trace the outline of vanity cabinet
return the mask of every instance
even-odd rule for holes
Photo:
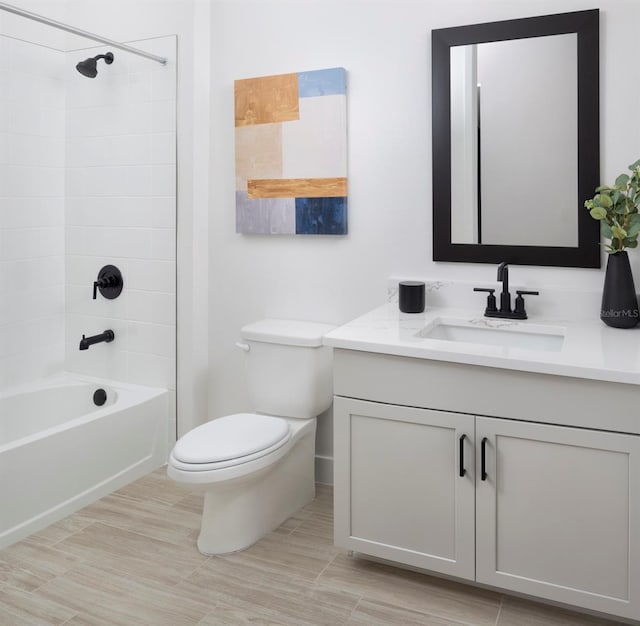
[[[473,578],[475,568],[474,545],[474,459],[473,446],[474,418],[470,416],[401,406],[396,406],[336,397],[334,403],[334,447],[335,521],[336,543],[350,549],[426,569],[466,578]]]
[[[538,420],[533,419],[536,403],[520,411],[511,392],[500,388],[510,372],[494,369],[495,386],[487,389],[487,368],[457,365],[455,378],[447,365],[424,360],[335,350],[334,451],[335,544],[356,552],[512,591],[622,617],[640,620],[640,432],[617,432],[615,418],[611,430],[562,425],[563,410],[555,414],[540,401]],[[573,414],[564,421],[575,422],[583,411],[587,425],[604,418],[589,407],[592,381],[579,381],[585,385],[583,396],[574,396]],[[520,383],[536,399],[546,381],[538,375],[521,373]],[[493,404],[497,417],[488,416],[487,405]],[[468,411],[475,399],[481,411]],[[482,383],[485,394],[474,395]],[[409,407],[400,403],[406,395]],[[474,380],[478,370],[482,380]],[[514,417],[503,417],[510,410]]]
[[[476,581],[520,592],[587,607],[610,613],[626,615],[631,601],[631,582],[635,584],[633,603],[638,614],[639,552],[640,496],[638,481],[640,474],[640,437],[552,425],[479,417],[476,421],[476,445],[480,458],[476,484]],[[481,473],[483,446],[485,450],[485,480]]]

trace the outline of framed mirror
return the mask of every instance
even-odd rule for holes
[[[599,226],[582,204],[593,195],[600,182],[599,165],[599,10],[591,10],[432,30],[433,260],[598,268],[601,263]]]

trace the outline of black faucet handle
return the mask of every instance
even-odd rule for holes
[[[123,280],[121,272],[116,266],[110,265],[106,265],[99,271],[97,279],[93,284],[93,300],[97,299],[97,291],[100,290],[101,295],[107,299],[114,299],[119,296],[123,288]]]
[[[497,311],[497,306],[495,294],[495,288],[474,288],[473,290],[477,292],[485,292],[489,294],[487,297],[487,305],[485,310],[485,314],[495,312]]]
[[[514,311],[518,316],[522,316],[522,319],[526,319],[527,317],[525,309],[525,302],[523,296],[526,295],[539,295],[539,291],[521,290],[516,290],[517,296],[515,300],[515,309]]]

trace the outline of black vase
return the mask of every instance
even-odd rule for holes
[[[600,319],[609,326],[617,328],[634,328],[640,319],[634,283],[628,256],[626,250],[608,255],[602,300]]]

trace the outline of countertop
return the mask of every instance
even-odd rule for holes
[[[399,311],[397,303],[387,303],[329,332],[324,339],[324,344],[336,348],[514,370],[630,384],[640,384],[640,326],[633,329],[617,329],[606,326],[599,319],[578,321],[531,316],[529,320],[517,321],[484,317],[481,311],[450,308],[428,308],[424,313],[406,314]],[[438,324],[438,320],[458,320],[475,327],[504,328],[517,331],[560,330],[564,337],[561,350],[557,352],[425,338],[419,334],[428,325]]]

